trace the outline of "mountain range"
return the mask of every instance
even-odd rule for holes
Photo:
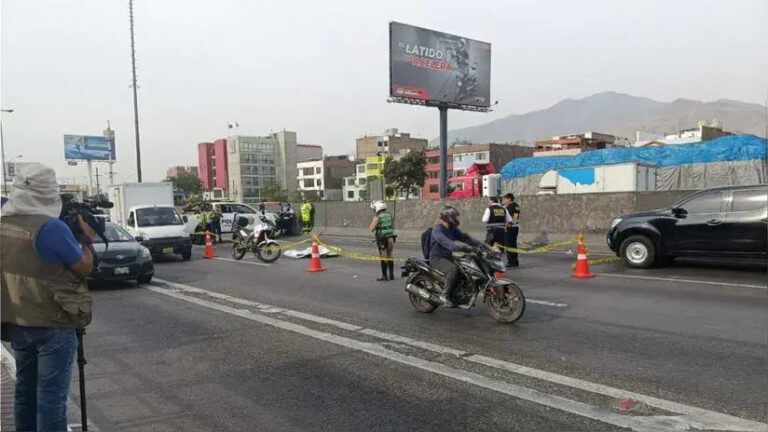
[[[724,99],[709,102],[681,99],[666,103],[646,98],[608,91],[596,94],[580,99],[565,99],[546,109],[507,116],[481,125],[449,131],[448,143],[459,141],[509,143],[521,141],[531,144],[537,140],[548,139],[554,136],[590,131],[601,132],[629,138],[634,141],[637,130],[662,134],[674,133],[684,129],[697,127],[699,120],[717,120],[726,131],[737,133],[748,133],[762,136],[766,135],[766,114],[764,105]],[[437,138],[430,142],[436,146]]]

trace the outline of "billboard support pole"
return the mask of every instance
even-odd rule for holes
[[[89,196],[94,194],[93,193],[93,183],[92,166],[92,162],[89,158],[89,160],[87,160],[88,180],[88,192]]]
[[[448,141],[447,132],[447,118],[448,108],[445,104],[441,104],[438,106],[439,112],[439,135],[440,157],[440,198],[445,198],[447,195],[447,139]]]
[[[134,23],[133,0],[129,0],[130,35],[131,41],[132,82],[134,117],[135,137],[136,153],[137,175],[137,182],[142,183],[141,155],[140,148],[139,121],[138,114],[137,89],[136,64],[134,34]]]

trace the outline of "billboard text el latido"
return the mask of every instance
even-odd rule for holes
[[[429,104],[443,104],[458,106],[472,106],[485,108],[490,106],[490,71],[491,45],[488,43],[396,22],[390,22],[390,96],[396,98],[421,100]]]

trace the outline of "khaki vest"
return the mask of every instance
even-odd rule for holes
[[[2,322],[25,326],[56,327],[72,328],[87,325],[91,320],[92,299],[88,293],[84,278],[77,276],[62,264],[52,264],[45,261],[38,253],[35,247],[35,239],[38,231],[50,217],[44,216],[11,216],[0,218],[0,285]]]

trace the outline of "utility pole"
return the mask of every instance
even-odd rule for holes
[[[100,190],[99,175],[99,171],[97,166],[96,169],[96,193],[93,195],[97,195],[100,194]]]
[[[8,194],[7,179],[7,174],[8,174],[6,165],[5,156],[4,143],[2,127],[2,119],[0,116],[0,156],[2,164],[3,188],[3,193]],[[0,109],[0,113],[11,113],[15,110],[11,109]]]
[[[109,167],[108,175],[109,181],[109,186],[113,186],[114,182],[113,175],[114,177],[114,171],[113,167],[115,162],[115,153],[112,154],[112,160],[108,161]],[[109,119],[107,122],[107,128],[103,132],[103,136],[107,138],[111,138],[113,147],[115,145],[114,140],[115,134],[111,127]]]
[[[137,88],[135,49],[134,26],[133,0],[129,0],[130,35],[131,39],[131,50],[132,72],[133,103],[134,107],[135,140],[136,148],[137,180],[140,184],[142,181],[141,159],[140,146],[139,122],[138,113]]]

